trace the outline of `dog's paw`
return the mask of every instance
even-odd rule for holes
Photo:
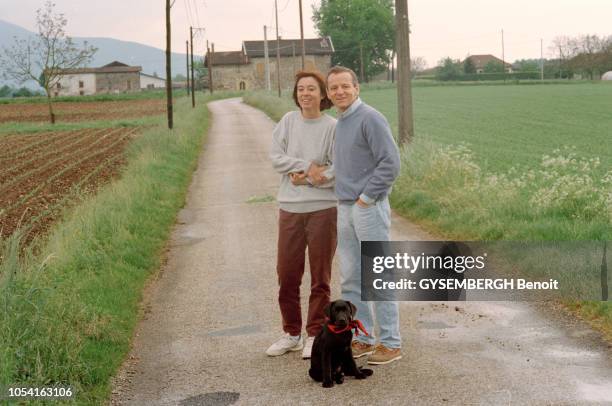
[[[368,376],[372,376],[373,374],[373,370],[371,369],[365,369],[364,368],[360,369],[360,371],[363,375]]]
[[[330,388],[334,386],[334,382],[332,381],[328,381],[330,382],[324,382],[322,383],[322,387],[326,388]]]
[[[344,382],[344,375],[339,375],[335,377],[335,383],[338,384],[343,384]]]
[[[354,375],[355,379],[362,380],[362,379],[366,379],[367,377],[366,375],[360,372]]]

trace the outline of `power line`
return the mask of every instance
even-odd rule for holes
[[[188,20],[190,26],[194,26],[193,20],[192,17],[190,4],[188,0],[183,0],[185,8],[187,14]]]
[[[197,1],[196,0],[192,0],[193,2],[194,7],[196,15],[196,19],[197,19],[198,26],[201,26],[201,22],[200,20],[199,13],[197,5]]]

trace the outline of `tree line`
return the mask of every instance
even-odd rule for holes
[[[595,35],[583,35],[576,37],[557,36],[549,49],[551,54],[557,56],[549,59],[523,59],[515,61],[512,65],[513,73],[505,73],[502,63],[495,61],[488,62],[483,68],[483,73],[477,73],[472,60],[467,58],[463,61],[449,57],[443,58],[438,62],[435,72],[435,79],[443,81],[460,80],[498,80],[506,78],[511,79],[540,79],[543,70],[544,78],[555,79],[570,79],[578,76],[592,80],[598,79],[606,72],[612,70],[612,36],[602,37]]]

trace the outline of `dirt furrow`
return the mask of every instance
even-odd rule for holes
[[[87,151],[100,143],[104,143],[106,139],[122,129],[102,129],[96,131],[65,146],[60,149],[42,152],[40,156],[33,157],[26,162],[6,171],[0,172],[0,193],[5,192],[6,196],[4,200],[10,201],[8,196],[14,196],[13,190],[22,189],[21,184],[27,184],[32,185],[38,183],[37,177],[46,172],[55,172],[70,163],[73,159],[72,157],[76,154]],[[45,162],[45,158],[49,158],[54,156],[55,158]],[[41,161],[45,163],[40,164]]]

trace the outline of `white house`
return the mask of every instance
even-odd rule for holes
[[[151,89],[161,89],[165,88],[166,84],[166,79],[162,78],[156,76],[150,75],[140,72],[140,86],[142,90]]]
[[[119,93],[140,91],[140,77],[139,73],[143,69],[139,66],[129,66],[120,62],[115,61],[100,68],[87,68],[65,69],[60,71],[60,79],[51,90],[52,96],[64,96],[87,95],[106,93]]]
[[[608,71],[602,75],[601,80],[612,81],[612,71]]]

